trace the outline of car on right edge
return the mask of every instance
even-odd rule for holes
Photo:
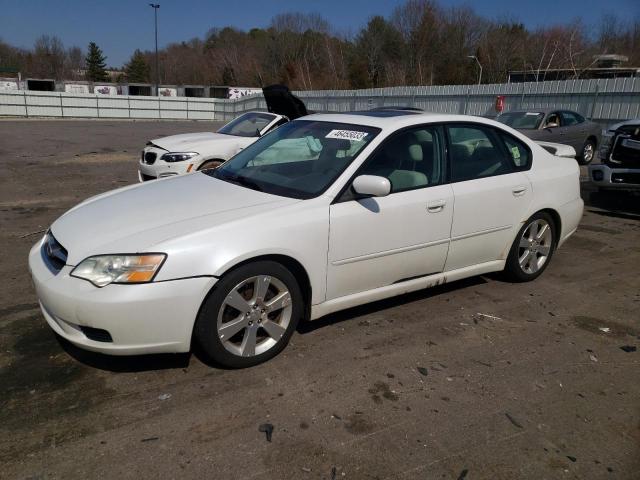
[[[640,191],[640,118],[619,123],[610,127],[602,133],[602,142],[599,154],[602,163],[589,166],[589,177],[592,183],[600,190],[614,189],[619,190],[635,190]]]

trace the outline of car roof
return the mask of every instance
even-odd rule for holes
[[[375,127],[385,130],[393,130],[407,126],[431,123],[448,122],[471,122],[488,124],[504,128],[504,124],[482,117],[465,115],[424,112],[406,111],[391,111],[391,114],[387,115],[390,111],[386,110],[382,111],[334,113],[312,114],[293,121],[320,121],[351,124]]]
[[[557,108],[546,107],[544,108],[534,108],[526,110],[512,110],[503,112],[504,114],[513,113],[539,113],[548,114],[552,112],[568,112],[575,113],[579,115],[579,113],[569,109]]]

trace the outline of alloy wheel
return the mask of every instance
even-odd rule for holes
[[[217,333],[220,341],[226,350],[238,356],[250,357],[262,354],[276,345],[285,333],[291,320],[292,312],[291,294],[283,282],[274,276],[258,275],[244,280],[231,289],[225,298],[218,312],[217,325]]]
[[[547,261],[551,253],[553,238],[552,229],[548,222],[543,219],[536,219],[531,222],[523,232],[519,243],[518,256],[518,260],[521,270],[528,274],[533,274],[539,271]]]
[[[582,158],[583,162],[588,163],[593,159],[594,153],[594,146],[591,142],[587,142],[584,147],[583,150]]]

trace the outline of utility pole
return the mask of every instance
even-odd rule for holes
[[[154,10],[155,37],[155,59],[156,81],[156,96],[160,95],[159,94],[159,71],[158,48],[158,39],[157,16],[157,12],[160,7],[160,4],[156,4],[150,3],[149,6],[151,6]]]
[[[466,58],[475,59],[479,67],[479,72],[478,85],[482,84],[481,83],[482,78],[482,74],[483,68],[476,55],[470,55]]]

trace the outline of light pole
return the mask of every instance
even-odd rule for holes
[[[483,68],[476,55],[470,55],[466,58],[474,59],[477,63],[479,67],[479,72],[478,85],[482,84],[481,83],[482,78],[482,74]]]
[[[156,81],[156,95],[159,96],[159,73],[158,50],[158,40],[157,17],[157,12],[160,7],[160,4],[156,4],[150,3],[149,6],[151,6],[154,10],[155,37],[155,59]]]

